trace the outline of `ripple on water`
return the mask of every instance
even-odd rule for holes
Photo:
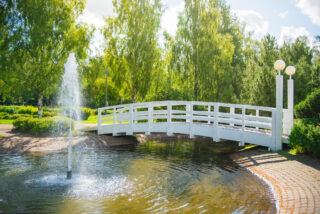
[[[66,197],[72,197],[82,199],[86,199],[93,200],[98,198],[109,197],[115,196],[127,193],[132,189],[133,189],[134,185],[124,176],[120,177],[102,178],[94,176],[86,175],[80,175],[74,174],[72,179],[68,180],[65,174],[61,174],[57,175],[47,175],[40,178],[32,179],[24,181],[26,185],[35,186],[38,188],[52,188],[67,187],[68,190],[65,194]]]

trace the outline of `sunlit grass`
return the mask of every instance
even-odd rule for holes
[[[81,123],[86,124],[97,124],[98,122],[98,115],[90,115],[87,120],[82,120]],[[103,124],[113,123],[111,122],[113,121],[106,121],[108,122],[103,122]],[[113,117],[111,116],[112,117],[107,117],[103,119],[109,119]]]
[[[0,119],[0,124],[12,124],[14,120],[6,119]]]

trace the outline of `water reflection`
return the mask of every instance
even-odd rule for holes
[[[213,153],[214,148],[212,143],[198,143],[178,141],[174,142],[159,142],[153,141],[135,146],[129,146],[110,149],[88,149],[81,151],[74,151],[73,157],[74,167],[74,176],[72,180],[65,180],[66,162],[66,153],[51,153],[47,154],[41,153],[25,155],[16,155],[0,156],[0,212],[62,213],[200,213],[250,213],[254,212],[267,213],[275,213],[275,205],[265,184],[248,172],[240,168],[229,159],[227,155]]]

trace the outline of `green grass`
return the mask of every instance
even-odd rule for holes
[[[90,116],[89,116],[87,120],[82,120],[81,123],[92,124],[96,124],[98,121],[98,115],[92,115]]]
[[[0,124],[12,124],[14,120],[6,119],[0,119]]]
[[[98,115],[92,115],[86,120],[82,120],[81,123],[86,124],[97,124],[98,122]],[[112,123],[114,121],[107,121],[105,122],[101,122],[104,124]],[[110,119],[113,117],[111,116],[109,117],[102,118],[105,119]],[[122,122],[125,123],[129,123],[127,122]]]
[[[0,138],[4,138],[6,136],[0,135]]]

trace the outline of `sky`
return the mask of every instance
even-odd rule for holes
[[[285,40],[294,40],[299,36],[308,36],[311,47],[315,45],[314,37],[320,34],[320,0],[226,0],[233,14],[237,15],[241,23],[245,24],[245,32],[250,33],[251,32],[254,39],[260,39],[265,35],[269,33],[277,38],[279,45],[282,45]],[[104,20],[106,17],[114,15],[112,5],[112,0],[88,0],[83,14],[78,20],[94,25],[96,28],[100,28],[104,26]],[[184,0],[162,0],[165,10],[161,20],[162,31],[160,33],[161,36],[164,29],[173,36],[175,33],[177,28],[178,14],[184,9]],[[97,30],[92,41],[91,48],[94,55],[101,53],[103,45],[103,35]]]

